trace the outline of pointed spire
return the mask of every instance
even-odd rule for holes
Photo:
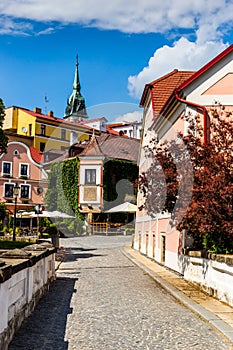
[[[78,58],[78,53],[76,56],[76,67],[74,81],[73,86],[73,90],[75,90],[80,93],[81,87],[79,77],[78,65],[79,67]]]
[[[72,88],[72,93],[70,96],[67,101],[67,105],[64,118],[69,120],[72,121],[79,121],[83,119],[87,119],[88,118],[86,110],[85,101],[85,100],[81,94],[80,89],[81,91],[81,87],[79,77],[79,72],[78,65],[79,67],[78,58],[78,54],[76,57],[76,67],[73,85]]]

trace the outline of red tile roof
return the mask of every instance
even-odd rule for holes
[[[195,73],[192,71],[179,71],[176,69],[171,72],[165,75],[146,85],[144,89],[140,103],[140,106],[144,106],[145,101],[148,91],[150,90],[152,94],[152,100],[153,108],[154,112],[159,113],[162,109],[168,99],[174,91],[177,88],[185,81]]]
[[[44,119],[44,120],[53,121],[59,123],[65,124],[71,126],[79,126],[79,127],[84,129],[84,128],[89,130],[93,130],[93,127],[89,127],[83,124],[82,124],[71,122],[65,119],[59,118],[55,118],[57,117],[47,115],[40,113],[31,111],[25,108],[18,107],[18,108],[31,115],[37,118]]]
[[[217,63],[224,58],[230,53],[233,51],[233,44],[226,49],[213,59],[188,78],[182,82],[181,82],[179,86],[177,86],[175,90],[178,92],[180,92],[194,81],[211,68]],[[164,113],[168,110],[172,104],[176,99],[175,94],[172,94],[166,104],[167,105],[164,105],[161,112]]]
[[[114,130],[107,127],[107,131],[106,129],[107,133],[115,135],[118,135],[119,137],[119,132]]]
[[[30,151],[32,158],[35,162],[40,163],[43,159],[43,153],[41,152],[37,149],[31,146],[30,147]]]

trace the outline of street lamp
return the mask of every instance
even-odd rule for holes
[[[41,204],[37,204],[35,207],[35,214],[37,214],[37,234],[39,234],[39,214],[41,214],[43,209],[43,206]]]
[[[17,203],[17,198],[19,194],[19,192],[20,186],[19,188],[18,183],[16,183],[13,188],[13,195],[15,199],[14,206],[14,212],[13,229],[13,241],[17,240],[16,239],[16,219]]]

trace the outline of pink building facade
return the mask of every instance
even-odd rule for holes
[[[208,109],[219,104],[224,105],[227,110],[233,110],[233,44],[203,67],[199,71],[195,72],[180,71],[176,70],[146,85],[141,100],[141,105],[144,109],[142,139],[138,163],[140,173],[147,170],[150,165],[150,160],[146,155],[144,151],[144,146],[149,144],[152,139],[158,142],[171,139],[176,138],[179,131],[185,134],[188,126],[186,121],[181,118],[184,115],[195,115],[199,113],[202,119],[206,132],[203,137],[208,137],[206,123],[208,123]],[[190,238],[183,233],[177,231],[171,223],[171,214],[167,213],[154,213],[154,218],[150,217],[145,210],[137,211],[134,244],[134,248],[140,251],[156,261],[178,272],[182,272],[182,252]],[[142,205],[144,200],[142,195],[139,191],[137,201],[138,208]]]
[[[34,208],[36,204],[43,204],[47,186],[47,176],[40,162],[42,159],[42,154],[36,149],[18,141],[10,141],[8,144],[7,153],[0,156],[0,198],[1,202],[6,204],[8,210],[10,215],[14,212],[14,201],[13,188],[16,183],[19,187],[19,194],[17,198],[17,211]]]

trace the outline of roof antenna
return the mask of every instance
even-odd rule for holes
[[[44,101],[45,103],[44,111],[45,109],[45,114],[47,114],[47,105],[49,102],[49,100],[47,96],[47,93],[45,93]]]

